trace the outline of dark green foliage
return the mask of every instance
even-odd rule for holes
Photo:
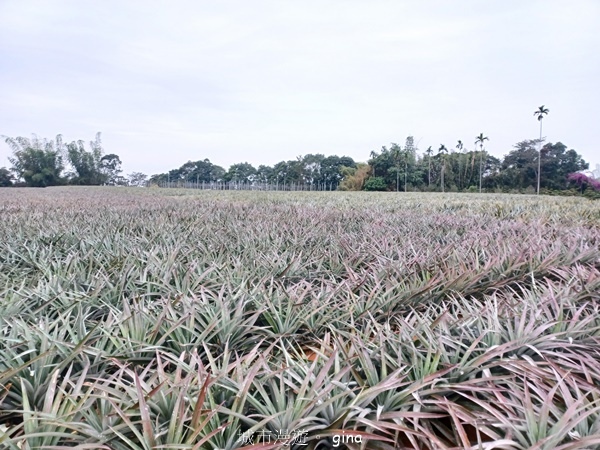
[[[274,170],[272,167],[264,165],[259,165],[259,166],[256,171],[256,181],[260,183],[268,183],[272,180],[274,172]]]
[[[4,167],[0,168],[0,187],[5,187],[12,186],[12,176],[9,170]]]
[[[278,184],[287,184],[293,182],[297,182],[300,176],[300,169],[298,161],[282,161],[274,165],[273,170],[271,174],[271,179],[268,181]]]
[[[570,174],[585,170],[589,166],[576,151],[559,142],[545,144],[541,152],[541,170],[537,170],[540,139],[520,141],[502,160],[490,155],[482,147],[487,138],[481,133],[475,142],[477,150],[467,151],[461,141],[454,147],[441,144],[437,153],[430,147],[420,156],[413,136],[408,136],[403,147],[393,142],[389,147],[383,146],[379,152],[371,151],[368,163],[369,169],[361,172],[362,182],[341,183],[355,174],[347,169],[357,169],[356,161],[347,156],[309,154],[287,161],[281,161],[273,166],[260,165],[257,169],[247,162],[234,164],[227,170],[212,163],[207,159],[187,162],[177,169],[150,177],[149,184],[213,183],[218,182],[240,183],[245,186],[271,184],[277,189],[336,190],[342,185],[344,190],[353,189],[400,191],[495,192],[529,192],[536,189],[538,172],[542,173],[540,187],[544,192],[565,191],[572,187],[567,178]],[[94,185],[126,185],[129,181],[121,175],[121,160],[117,154],[103,155],[99,132],[88,150],[82,140],[63,145],[60,134],[55,141],[36,138],[4,138],[13,150],[13,157],[9,159],[13,166],[10,170],[15,176],[13,181],[8,170],[0,173],[0,186],[9,186],[15,183],[41,187],[63,184]],[[65,167],[64,163],[68,163],[70,170],[63,174]]]
[[[19,179],[23,179],[28,186],[37,187],[43,187],[63,184],[64,181],[60,174],[64,168],[62,155],[60,150],[62,146],[62,138],[59,134],[55,141],[44,139],[40,139],[34,135],[31,139],[20,137],[14,138],[4,137],[6,143],[13,149],[13,156],[9,160],[13,166],[13,171]]]
[[[483,192],[528,192],[536,187],[539,140],[528,140],[520,142],[502,159],[489,155],[482,146],[487,138],[481,134],[476,142],[479,150],[465,151],[461,141],[456,147],[458,152],[441,145],[437,153],[430,147],[419,157],[409,144],[411,137],[407,138],[405,150],[393,142],[389,148],[383,146],[380,152],[371,152],[369,164],[372,168],[372,176],[383,178],[388,190],[405,190],[404,185],[409,186],[407,190],[465,192],[478,192],[481,172],[481,187]],[[568,174],[587,169],[588,165],[575,150],[569,149],[563,144],[559,142],[555,144],[549,143],[542,148],[541,175],[541,189],[547,191],[561,191],[569,188]]]
[[[281,161],[273,166],[261,165],[256,169],[248,162],[233,164],[227,172],[222,168],[213,164],[207,159],[195,162],[189,161],[178,169],[171,170],[167,173],[153,175],[149,181],[154,184],[187,182],[196,183],[227,182],[250,184],[265,183],[282,186],[288,186],[292,184],[330,189],[335,191],[343,179],[342,168],[356,168],[356,163],[352,158],[345,156],[340,157],[335,155],[325,157],[321,154],[309,154],[299,157],[295,160]]]
[[[588,169],[589,164],[582,159],[573,149],[567,150],[566,146],[560,142],[553,144],[547,143],[543,148],[541,162],[542,167],[541,174],[541,187],[549,189],[566,189],[569,185],[567,178],[572,173]]]
[[[529,186],[535,186],[537,177],[537,152],[536,148],[538,144],[538,140],[528,140],[517,143],[515,147],[504,159],[502,165],[502,170],[501,179],[503,184],[512,188],[525,188]]]
[[[304,156],[299,156],[296,160],[282,161],[274,165],[272,169],[265,166],[261,166],[261,174],[268,174],[267,178],[263,175],[260,179],[273,184],[288,184],[292,183],[305,185],[320,186],[326,185],[335,190],[343,178],[342,171],[342,167],[347,167],[356,168],[356,164],[352,158],[345,156],[340,157],[335,155],[325,157],[323,154],[308,154]]]
[[[147,175],[143,173],[139,172],[132,172],[132,173],[128,175],[128,184],[132,186],[144,186],[146,185]]]
[[[246,162],[242,163],[238,163],[231,166],[228,171],[223,178],[226,181],[234,182],[241,183],[239,182],[245,183],[252,182],[256,177],[257,170],[249,163]]]
[[[72,165],[73,171],[69,177],[70,184],[81,185],[100,185],[105,183],[106,179],[102,171],[102,150],[100,142],[100,134],[98,133],[96,137],[96,141],[91,141],[91,151],[86,151],[84,141],[80,140],[76,142],[72,142],[66,145],[66,151],[68,162]]]
[[[352,168],[356,168],[357,166],[355,162],[352,158],[345,156],[339,157],[335,155],[322,158],[321,164],[320,179],[316,181],[323,183],[338,185],[343,178],[342,173],[342,167]]]
[[[9,160],[13,166],[11,170],[15,173],[17,182],[24,182],[26,186],[35,187],[42,187],[66,184],[82,185],[125,184],[126,180],[120,176],[121,170],[121,162],[119,156],[115,154],[103,155],[103,150],[101,144],[100,133],[97,133],[94,141],[90,141],[90,151],[86,150],[84,141],[80,140],[63,145],[62,135],[57,135],[55,140],[40,139],[35,135],[30,139],[23,137],[12,138],[4,136],[5,142],[12,148],[13,156]],[[69,164],[68,172],[64,173],[65,168],[65,162]],[[4,185],[9,185],[5,180]]]
[[[588,165],[575,150],[568,150],[564,144],[559,142],[555,144],[548,143],[542,148],[541,169],[541,179],[540,184],[542,189],[564,190],[568,188],[569,184],[567,177],[572,173],[587,169]],[[526,140],[515,145],[515,149],[505,156],[501,166],[498,184],[511,189],[524,189],[530,186],[535,186],[537,181],[537,164],[539,140]]]
[[[388,187],[383,177],[370,177],[366,182],[364,186],[364,190],[369,191],[383,191],[387,190]]]
[[[121,161],[118,155],[114,154],[110,154],[102,157],[100,161],[100,171],[103,177],[103,183],[110,185],[117,185],[126,184],[125,179],[120,175],[122,171],[121,166]]]
[[[172,170],[167,173],[157,174],[150,177],[149,182],[155,184],[167,182],[176,182],[180,181],[187,182],[203,182],[208,183],[222,180],[226,172],[222,167],[213,164],[207,159],[196,161],[195,162],[189,161],[177,169]]]

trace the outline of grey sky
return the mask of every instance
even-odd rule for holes
[[[308,153],[347,155],[366,162],[371,151],[414,134],[420,149],[455,146],[459,138],[471,149],[479,132],[489,136],[488,151],[498,157],[508,152],[517,141],[538,137],[539,126],[532,113],[543,103],[551,111],[544,121],[544,134],[552,143],[559,140],[578,151],[593,166],[600,161],[596,108],[599,102],[600,0],[406,1],[312,1],[66,1],[0,0],[0,134],[11,136],[38,136],[52,138],[61,132],[66,140],[91,140],[101,130],[105,152],[120,154],[125,171],[164,172],[190,160],[207,159],[226,168],[236,161],[270,165]],[[0,143],[0,166],[8,165],[9,147]]]

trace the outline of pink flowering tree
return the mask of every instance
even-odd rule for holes
[[[575,184],[580,188],[582,193],[589,187],[594,190],[600,192],[600,181],[594,179],[581,172],[571,173],[568,177],[569,181]]]

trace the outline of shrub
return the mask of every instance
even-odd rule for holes
[[[369,191],[386,191],[387,189],[387,185],[382,177],[370,177],[366,182],[364,186],[364,190]]]

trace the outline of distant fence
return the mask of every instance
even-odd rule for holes
[[[196,189],[203,190],[236,190],[259,191],[333,191],[338,189],[338,183],[314,183],[310,184],[302,183],[268,183],[246,182],[197,182],[172,181],[168,182],[160,182],[156,184],[160,187],[165,188]]]

